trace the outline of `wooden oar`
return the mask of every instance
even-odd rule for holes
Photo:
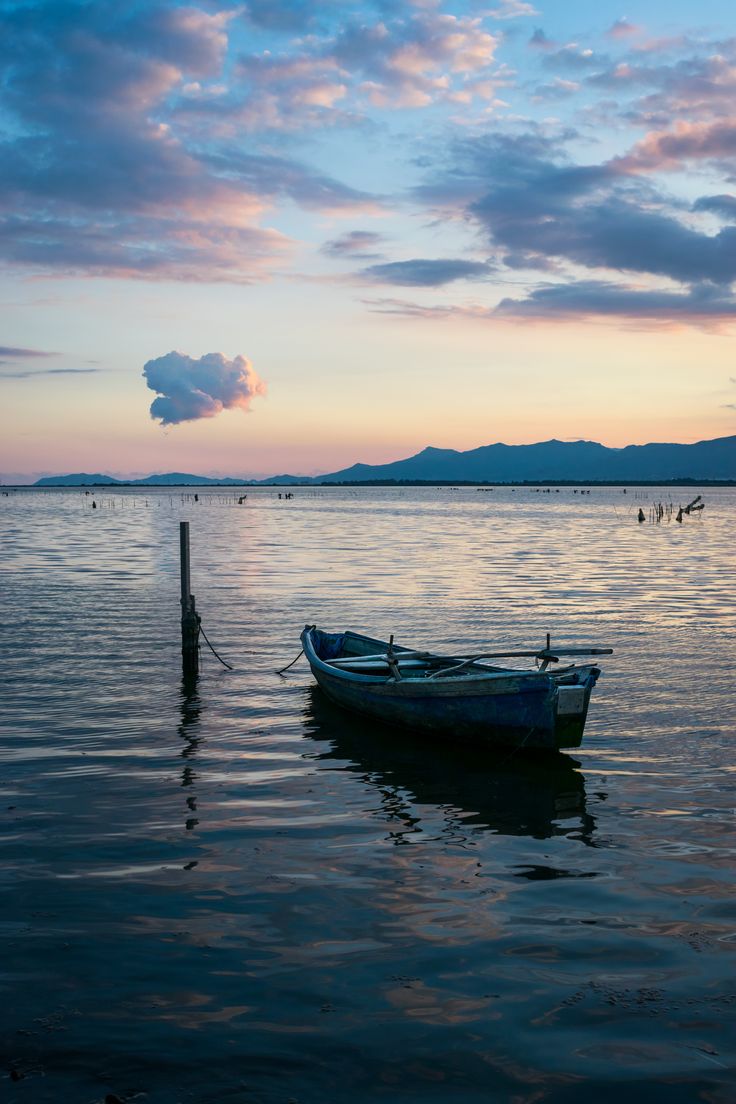
[[[607,648],[581,647],[583,648],[555,648],[551,650],[558,656],[575,656],[602,655],[613,654],[613,648]],[[549,654],[547,648],[535,653],[538,657],[543,657]]]
[[[614,649],[581,648],[571,649],[555,649],[553,653],[548,647],[537,651],[520,651],[504,653],[484,653],[464,660],[451,667],[436,672],[429,676],[430,680],[437,679],[457,672],[472,665],[481,659],[492,658],[499,658],[532,657],[543,661],[539,672],[543,674],[549,663],[558,663],[560,656],[580,656],[612,654]]]
[[[387,653],[376,654],[361,656],[345,657],[340,659],[328,660],[331,664],[336,666],[352,664],[356,662],[383,661],[388,663],[388,657]],[[395,652],[393,657],[399,660],[412,659],[436,658],[434,653],[417,651],[410,651],[409,650]]]
[[[560,656],[589,656],[613,654],[613,648],[581,647],[583,648],[566,648],[523,650],[479,653],[471,657],[453,656],[445,656],[430,652],[410,651],[395,653],[390,658],[386,653],[329,660],[332,666],[358,666],[363,664],[381,662],[387,665],[391,662],[401,663],[405,661],[425,659],[431,661],[461,663],[465,665],[482,659],[501,658],[536,658],[550,662],[557,662]]]
[[[502,658],[499,654],[492,656],[487,656],[480,655],[463,660],[455,665],[436,672],[429,676],[429,680],[437,679],[457,672],[474,664],[479,660],[483,658]],[[510,656],[527,656],[534,655],[537,659],[540,653],[518,652],[507,654]],[[546,663],[553,662],[558,662],[558,657],[545,652],[544,658]]]

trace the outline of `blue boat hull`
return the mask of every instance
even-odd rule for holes
[[[364,654],[387,647],[386,643],[351,634],[328,634],[309,626],[302,635],[302,643],[316,681],[327,696],[341,706],[387,723],[447,738],[476,742],[491,746],[552,750],[580,745],[591,691],[598,675],[598,668],[579,668],[579,706],[575,715],[559,715],[559,687],[554,677],[542,672],[499,670],[487,675],[437,679],[407,677],[397,681],[390,677],[356,674],[330,666],[330,659],[343,655],[345,638],[349,636],[352,649],[364,642]]]

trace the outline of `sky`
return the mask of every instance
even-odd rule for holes
[[[650,441],[691,441],[736,434],[736,15],[730,0],[640,0],[633,12],[607,0],[452,2],[448,0],[251,0],[245,3],[3,0],[0,11],[0,477],[6,482],[80,470],[127,476],[173,471],[249,477],[330,472],[355,462],[386,463],[431,446],[464,450],[496,442],[590,439],[615,447]]]

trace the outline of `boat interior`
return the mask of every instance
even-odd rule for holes
[[[450,655],[414,650],[395,644],[392,636],[389,643],[349,631],[342,633],[329,633],[313,628],[311,634],[312,643],[319,658],[337,671],[353,674],[392,677],[402,679],[437,679],[519,675],[527,677],[546,675],[559,684],[574,685],[591,673],[590,664],[579,668],[574,664],[550,668],[549,663],[557,663],[557,658],[545,649],[473,654],[469,653]],[[532,665],[527,668],[502,666],[489,663],[488,658],[526,658]]]

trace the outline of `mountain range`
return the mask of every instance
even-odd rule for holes
[[[177,473],[155,474],[144,478],[124,480],[101,474],[76,473],[67,475],[42,477],[32,485],[40,487],[81,486],[201,486],[223,485],[234,486],[252,485],[255,481],[240,478],[200,476],[186,473]]]
[[[429,447],[406,459],[380,465],[358,464],[335,472],[314,477],[283,475],[260,480],[198,476],[184,473],[171,473],[134,480],[119,480],[109,476],[82,474],[43,477],[34,486],[126,485],[147,486],[264,485],[393,482],[474,482],[503,483],[526,482],[668,482],[676,480],[717,480],[736,481],[736,435],[689,444],[659,443],[612,448],[590,441],[549,441],[526,445],[493,444],[465,451]]]
[[[736,479],[736,435],[692,444],[650,444],[611,448],[592,441],[565,442],[556,440],[527,445],[493,444],[462,452],[429,447],[407,459],[383,465],[357,464],[338,472],[319,477],[318,482],[355,482],[387,480],[490,482],[613,481],[669,481],[679,479]]]

